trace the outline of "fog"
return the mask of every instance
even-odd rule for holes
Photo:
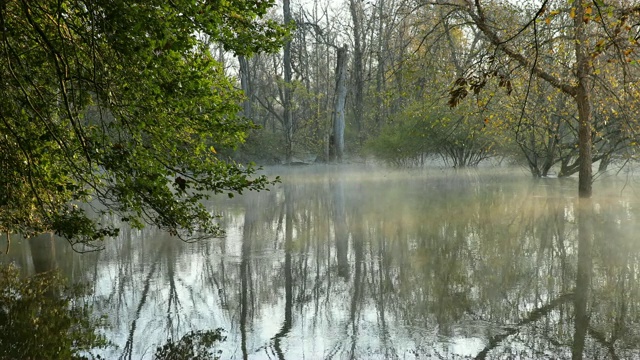
[[[42,251],[18,240],[11,246],[10,257],[32,271],[48,266],[57,266],[74,281],[87,281],[93,285],[93,295],[84,300],[94,303],[97,315],[107,314],[111,327],[105,333],[116,346],[101,354],[107,358],[147,358],[169,338],[178,339],[190,330],[223,328],[227,339],[218,345],[223,359],[305,359],[506,358],[570,358],[577,350],[587,358],[630,358],[639,352],[639,270],[640,185],[633,175],[603,176],[594,183],[594,199],[578,201],[575,179],[534,179],[521,169],[498,168],[467,170],[438,169],[400,170],[362,165],[350,168],[343,166],[310,166],[270,168],[265,171],[283,178],[271,191],[247,194],[233,199],[217,198],[206,205],[219,215],[227,237],[188,244],[152,228],[139,231],[125,229],[118,238],[107,241],[105,251],[89,254],[73,253],[60,238]]]

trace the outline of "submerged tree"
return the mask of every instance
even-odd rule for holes
[[[509,1],[447,0],[433,3],[450,7],[466,18],[473,28],[478,29],[493,46],[494,52],[486,55],[486,60],[457,81],[452,93],[451,106],[455,105],[470,92],[477,94],[491,77],[498,78],[501,86],[512,88],[510,76],[516,69],[525,69],[530,82],[533,76],[546,82],[572,99],[577,113],[577,147],[579,151],[575,166],[579,173],[579,197],[591,197],[592,187],[593,138],[601,135],[594,128],[594,102],[598,93],[604,94],[622,104],[635,98],[637,71],[627,65],[636,63],[638,48],[637,25],[640,7],[630,2],[622,2],[546,0],[538,3],[524,2],[517,4]],[[513,26],[511,21],[504,21],[506,14],[526,14],[515,21],[518,26]],[[633,123],[628,123],[626,128],[634,128]]]
[[[241,96],[209,51],[209,42],[215,42],[240,56],[277,49],[286,30],[274,22],[261,19],[274,1],[245,0],[228,2],[186,0],[162,1],[21,1],[3,2],[0,11],[0,73],[2,77],[0,107],[0,231],[29,235],[50,230],[63,235],[73,243],[87,243],[117,233],[117,229],[89,217],[76,203],[90,203],[107,213],[114,213],[138,227],[148,222],[186,238],[220,234],[213,215],[199,202],[211,194],[263,189],[270,182],[264,177],[251,178],[255,170],[218,159],[216,148],[234,146],[242,142],[252,123],[237,117]]]

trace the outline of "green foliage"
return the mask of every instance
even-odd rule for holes
[[[378,136],[367,141],[365,147],[365,151],[378,159],[397,166],[403,166],[415,164],[425,152],[427,145],[423,136],[417,133],[418,125],[414,119],[406,119],[406,121],[400,121],[387,124],[382,130]]]
[[[226,337],[222,336],[222,329],[204,331],[202,330],[189,332],[176,342],[169,340],[162,346],[157,348],[153,359],[160,360],[180,360],[184,359],[199,360],[209,360],[220,359],[219,355],[221,351],[213,352],[212,347],[218,342],[225,341]]]
[[[104,326],[104,319],[92,320],[90,307],[75,299],[83,295],[83,288],[68,286],[58,273],[44,273],[23,279],[15,266],[0,266],[0,359],[87,359],[91,350],[106,347],[108,344],[104,337],[98,333],[98,329]]]
[[[426,100],[416,101],[409,105],[400,113],[393,117],[393,121],[383,127],[379,136],[367,142],[367,148],[369,152],[378,158],[397,165],[421,165],[427,156],[440,156],[446,163],[456,167],[475,166],[481,161],[495,155],[495,150],[501,130],[498,121],[494,121],[488,113],[483,119],[482,114],[469,107],[448,110],[442,100],[429,104]]]
[[[281,135],[261,129],[259,130],[250,131],[250,135],[245,143],[244,142],[232,156],[238,160],[246,162],[250,161],[254,161],[260,164],[271,165],[280,163],[281,159],[284,159],[284,146]]]
[[[243,141],[253,124],[237,116],[242,95],[209,53],[210,42],[214,42],[235,53],[245,55],[258,51],[273,51],[280,45],[286,30],[273,22],[260,19],[274,2],[257,0],[209,2],[191,0],[157,1],[45,1],[36,2],[9,2],[0,9],[0,26],[4,28],[0,64],[1,85],[0,119],[0,231],[29,235],[52,230],[75,242],[89,243],[117,233],[117,229],[88,218],[74,203],[83,202],[100,202],[106,210],[117,214],[137,228],[149,222],[187,239],[221,234],[213,216],[199,203],[211,194],[230,193],[263,189],[270,183],[264,176],[251,179],[254,169],[219,160],[215,147],[234,147]]]

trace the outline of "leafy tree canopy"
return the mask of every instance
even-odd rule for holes
[[[150,223],[187,238],[220,234],[214,216],[200,204],[210,194],[264,189],[270,182],[264,177],[253,177],[254,169],[220,160],[215,148],[234,146],[243,141],[251,123],[237,116],[241,94],[210,54],[210,44],[215,43],[236,54],[247,55],[260,51],[273,51],[280,46],[287,29],[262,18],[274,1],[252,0],[148,0],[142,1],[108,0],[4,1],[0,8],[0,179],[0,231],[30,235],[51,230],[68,238],[73,243],[89,243],[117,233],[117,228],[90,217],[77,204],[87,203],[137,226]]]

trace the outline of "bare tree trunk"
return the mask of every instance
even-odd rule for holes
[[[591,114],[590,93],[587,86],[589,71],[589,58],[585,46],[587,39],[584,20],[586,1],[583,0],[574,5],[576,9],[574,20],[576,36],[575,45],[577,68],[576,73],[578,81],[575,97],[578,111],[579,121],[579,155],[580,159],[579,182],[579,197],[584,198],[589,198],[592,194],[592,159]]]
[[[292,80],[291,57],[291,42],[289,39],[284,46],[283,64],[284,68],[283,115],[285,142],[285,155],[287,164],[291,163],[292,157],[293,120],[292,117],[291,105],[292,91],[291,84]],[[290,0],[283,0],[283,12],[285,24],[289,24],[292,20],[290,5]]]
[[[383,116],[382,111],[384,107],[382,103],[384,98],[382,94],[386,84],[385,80],[386,54],[388,50],[388,41],[387,36],[385,36],[386,29],[383,19],[385,15],[385,0],[380,0],[378,4],[378,39],[376,59],[377,60],[376,81],[376,90],[377,110],[375,113],[375,122],[376,132],[380,128]]]
[[[345,104],[347,92],[346,79],[348,52],[347,46],[343,44],[343,47],[339,48],[337,54],[336,79],[336,85],[333,122],[333,144],[335,151],[335,155],[338,162],[342,161],[344,153],[344,141],[345,119]]]
[[[246,97],[243,103],[243,115],[248,118],[252,118],[252,91],[250,82],[251,76],[248,61],[244,56],[238,56],[239,66],[239,72],[241,87]]]
[[[362,123],[364,107],[364,49],[365,45],[363,39],[363,12],[360,1],[356,0],[350,0],[350,9],[353,25],[353,33],[354,41],[352,74],[353,78],[353,117],[360,144],[362,141]]]

